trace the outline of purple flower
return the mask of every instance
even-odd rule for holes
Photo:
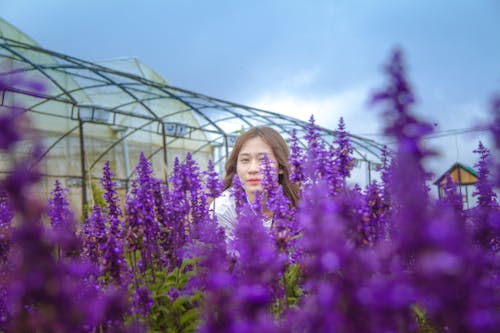
[[[151,165],[142,152],[135,172],[137,176],[132,183],[132,187],[131,194],[127,197],[127,201],[125,209],[126,213],[126,230],[128,250],[132,252],[137,250],[141,251],[139,267],[142,273],[148,268],[151,268],[156,260],[160,258],[158,246],[153,240],[158,239],[159,231],[158,225],[155,219],[155,200],[154,195],[155,183],[153,179]]]
[[[332,194],[338,193],[346,186],[346,179],[350,177],[351,171],[354,167],[354,161],[352,157],[353,149],[350,142],[348,133],[345,129],[344,119],[341,116],[336,133],[337,134],[332,144],[328,153],[328,169],[326,175],[329,182],[330,190]]]
[[[112,179],[114,175],[110,168],[110,162],[106,160],[103,170],[103,175],[101,179],[100,178],[100,183],[104,191],[104,198],[107,204],[106,211],[107,216],[111,220],[112,217],[119,218],[121,217],[120,200],[117,193],[115,189],[116,186]]]
[[[264,200],[265,204],[265,209],[271,213],[272,217],[272,225],[271,232],[276,244],[281,252],[293,255],[292,248],[294,244],[293,240],[298,234],[297,226],[295,216],[296,211],[294,207],[291,207],[290,201],[283,191],[283,187],[279,184],[277,171],[266,155],[262,161],[262,167],[263,179],[262,183]]]
[[[74,230],[73,219],[73,214],[69,207],[69,203],[67,199],[67,193],[70,191],[66,188],[62,188],[59,180],[56,180],[48,202],[48,215],[50,219],[51,226],[55,229],[60,229],[72,231]]]
[[[499,156],[500,152],[500,94],[497,93],[492,102],[492,108],[493,121],[489,127],[495,143],[496,150],[494,156]],[[500,188],[500,161],[497,160],[493,166],[493,182],[494,186],[498,189]]]
[[[76,235],[76,223],[67,198],[68,188],[62,188],[60,183],[57,179],[54,184],[54,188],[51,192],[51,196],[48,201],[47,214],[49,217],[52,228],[49,232],[48,236],[54,240],[58,245],[57,253],[60,258],[65,250],[67,255],[69,251],[76,250],[79,245]]]
[[[265,208],[273,213],[273,220],[282,220],[291,217],[290,212],[290,201],[286,195],[284,194],[282,186],[278,183],[278,173],[277,171],[270,161],[267,155],[265,155],[261,163],[263,178],[262,184],[263,190],[263,195],[265,198]]]
[[[490,130],[493,137],[495,141],[495,145],[497,149],[500,149],[500,95],[498,92],[494,97],[491,104],[492,113],[493,117],[493,121],[491,125],[490,126]],[[500,186],[500,183],[497,183],[497,186]],[[500,172],[498,172],[499,177],[500,176]]]
[[[6,192],[1,188],[0,189],[0,227],[10,225],[11,222],[14,214],[13,208],[9,200],[9,198]]]
[[[245,206],[249,205],[248,204],[247,196],[240,179],[236,173],[233,177],[232,186],[230,190],[235,199],[235,203],[237,216],[240,216]]]
[[[313,116],[311,116],[308,124],[306,127],[307,131],[304,137],[307,143],[307,148],[306,165],[304,169],[305,181],[314,183],[325,175],[327,175],[330,169],[329,160],[327,157],[328,153],[325,149],[324,143],[320,135],[320,128],[315,124],[315,120]]]
[[[484,209],[490,209],[498,207],[498,203],[496,199],[497,195],[493,190],[493,185],[491,181],[491,174],[490,170],[493,165],[493,161],[491,157],[490,151],[479,141],[478,148],[473,152],[480,155],[480,160],[474,165],[478,170],[478,174],[479,174],[477,183],[475,184],[476,190],[472,195],[477,197],[478,206]]]
[[[387,205],[390,210],[392,206],[391,203],[391,196],[392,192],[391,183],[391,177],[392,171],[395,167],[395,162],[388,147],[384,145],[381,152],[381,165],[379,171],[381,176],[383,191],[383,195],[384,201]]]
[[[477,207],[472,209],[471,218],[474,224],[475,230],[475,236],[477,240],[484,248],[500,249],[500,224],[497,219],[500,209],[497,199],[497,195],[494,191],[490,171],[493,165],[493,160],[488,149],[483,146],[482,142],[479,142],[478,148],[474,152],[480,155],[480,160],[474,165],[478,170],[478,179],[475,185],[476,190],[472,195],[477,197]]]
[[[205,302],[202,311],[202,322],[198,331],[204,333],[218,332],[223,333],[227,332],[236,333],[235,327],[235,322],[238,317],[238,311],[235,307],[235,301],[233,288],[234,278],[227,270],[227,266],[222,265],[214,260],[214,264],[208,275],[208,285],[205,291]]]
[[[23,109],[13,108],[8,109],[10,110],[4,111],[0,114],[0,150],[11,150],[13,146],[17,144],[23,137],[23,132],[22,128],[25,121],[24,114],[22,110]]]
[[[293,129],[291,137],[289,138],[290,154],[289,158],[290,174],[290,181],[293,183],[300,183],[304,180],[303,167],[303,151],[300,147],[296,129]]]
[[[369,332],[396,331],[398,323],[402,325],[410,323],[409,308],[415,292],[399,274],[402,270],[395,260],[393,248],[381,242],[370,248],[356,247],[348,231],[352,229],[353,217],[353,208],[360,204],[352,201],[358,201],[357,196],[338,195],[333,199],[323,194],[328,192],[328,185],[324,182],[320,182],[305,192],[299,208],[298,218],[304,234],[298,242],[303,252],[301,260],[304,282],[304,295],[299,310],[292,310],[287,315],[287,323],[297,331],[325,332],[330,331],[353,332]]]
[[[425,183],[426,179],[426,173],[422,165],[423,159],[432,154],[422,146],[421,138],[431,131],[432,127],[428,124],[419,120],[410,112],[410,108],[414,101],[413,94],[406,79],[401,50],[396,50],[386,68],[389,78],[389,83],[386,89],[374,95],[372,103],[385,103],[386,107],[384,113],[387,123],[385,132],[393,136],[398,142],[396,155],[394,159],[394,165],[389,185],[392,192],[391,204],[398,208],[404,205],[404,209],[399,210],[395,217],[397,221],[413,221],[412,224],[404,224],[404,228],[397,226],[401,244],[406,255],[411,256],[411,252],[418,246],[415,235],[421,232],[421,224],[427,217],[427,210],[429,200]]]
[[[40,140],[32,140],[31,131],[22,132],[17,122],[22,120],[10,118],[21,116],[14,111],[0,116],[0,147],[11,149],[21,137],[27,138],[27,144],[31,144],[31,151],[22,158],[12,155],[7,157],[13,161],[12,168],[8,174],[0,183],[0,193],[4,193],[9,198],[16,217],[16,225],[11,227],[11,247],[7,263],[2,266],[0,281],[1,300],[0,305],[0,327],[6,331],[21,332],[82,332],[91,330],[107,320],[115,320],[123,316],[125,307],[124,299],[113,298],[113,302],[104,304],[108,299],[107,294],[96,288],[96,270],[94,266],[66,257],[56,260],[53,255],[54,245],[68,244],[60,240],[70,240],[72,243],[75,238],[73,220],[69,210],[65,192],[57,181],[49,203],[48,211],[53,228],[58,237],[45,237],[55,235],[46,231],[41,221],[45,207],[31,192],[31,187],[41,176],[31,167],[40,160],[41,150]],[[28,82],[27,86],[36,90],[41,87]],[[0,90],[6,88],[5,84],[0,83]],[[108,311],[112,306],[120,311]],[[13,81],[23,84],[22,80],[14,79]]]
[[[305,276],[317,279],[322,279],[327,274],[333,273],[339,266],[341,258],[332,252],[330,248],[335,243],[334,240],[338,238],[343,240],[338,246],[345,243],[344,234],[344,228],[335,217],[336,211],[335,201],[324,195],[324,191],[327,186],[324,181],[306,191],[299,206],[298,217],[303,236],[299,240],[299,245],[302,249],[304,254],[302,260]],[[329,235],[328,239],[323,235]]]
[[[372,246],[384,239],[385,239],[388,233],[387,226],[385,223],[386,206],[383,200],[381,189],[378,183],[376,181],[366,186],[364,200],[362,211],[361,225],[359,231],[363,239],[363,245]]]
[[[215,171],[215,166],[212,160],[209,160],[208,163],[207,169],[203,174],[205,177],[206,181],[206,187],[208,191],[208,194],[210,198],[217,198],[221,193],[223,189],[223,185],[219,178],[218,174]]]
[[[0,286],[0,330],[5,331],[6,331],[9,318],[9,316],[7,306],[5,303],[8,293],[7,295],[7,290],[4,286]],[[2,267],[2,271],[7,272],[3,269]]]
[[[387,89],[375,96],[374,101],[386,101],[385,115],[388,121],[386,132],[394,136],[398,142],[390,183],[392,205],[397,205],[393,216],[395,254],[402,256],[398,259],[405,268],[405,272],[413,290],[414,302],[425,310],[428,322],[439,330],[447,330],[451,332],[494,332],[498,327],[498,312],[499,297],[498,290],[498,257],[474,245],[469,231],[461,216],[461,209],[451,200],[444,200],[432,206],[425,187],[426,173],[422,166],[423,159],[431,154],[422,145],[422,137],[430,131],[430,126],[411,114],[409,108],[413,102],[412,94],[406,81],[400,52],[396,51],[388,68],[390,83]]]
[[[283,293],[279,283],[286,259],[285,255],[279,253],[270,234],[263,225],[264,217],[260,203],[260,192],[256,192],[255,201],[251,208],[248,204],[244,207],[236,224],[234,246],[237,254],[233,272],[235,279],[234,289],[231,295],[231,299],[224,302],[231,303],[236,314],[232,322],[232,328],[225,331],[248,332],[251,328],[255,331],[269,332],[276,328],[270,309],[274,298]]]
[[[56,261],[52,255],[52,244],[43,239],[43,227],[33,221],[25,221],[15,230],[14,239],[16,246],[12,256],[11,283],[7,284],[7,307],[10,315],[8,327],[13,331],[68,331],[81,332],[85,331],[84,327],[94,327],[110,318],[105,316],[110,306],[117,307],[122,306],[119,315],[114,314],[114,318],[119,317],[125,312],[125,300],[121,298],[120,303],[115,304],[101,305],[106,299],[106,294],[96,288],[96,281],[92,279],[97,273],[95,267],[76,261],[62,260]],[[101,312],[96,312],[96,307],[100,308]]]
[[[7,195],[0,186],[0,268],[7,260],[11,242],[10,240],[11,228],[11,224],[14,214],[14,212]]]
[[[104,215],[102,213],[100,207],[96,204],[94,207],[90,217],[86,218],[84,221],[83,229],[80,234],[80,238],[82,239],[82,252],[81,254],[82,258],[88,259],[96,265],[100,265],[104,247],[107,240],[106,226],[105,224],[106,220]]]
[[[153,299],[151,297],[150,291],[144,286],[140,286],[134,290],[133,303],[134,310],[133,308],[134,313],[138,314],[143,317],[146,317],[150,312],[150,310],[154,303]]]
[[[168,212],[168,208],[167,204],[169,200],[169,190],[166,184],[158,179],[154,178],[152,180],[152,187],[155,210],[155,215],[157,226],[157,251],[155,259],[155,263],[159,264],[160,267],[166,267],[169,262],[169,256],[172,252],[170,235],[171,233],[167,226]]]
[[[223,233],[221,239],[217,242],[201,248],[201,253],[200,271],[191,283],[203,290],[205,295],[205,301],[202,310],[202,316],[203,320],[198,331],[207,333],[214,332],[237,332],[233,329],[238,312],[236,306],[236,300],[234,296],[234,291],[236,280],[235,276],[231,273],[231,268],[234,264],[234,260],[230,260],[226,254],[226,247]]]
[[[34,170],[31,166],[37,159],[39,155],[41,147],[38,143],[33,143],[33,152],[24,159],[17,159],[16,162],[5,178],[0,183],[0,187],[3,187],[5,192],[9,193],[10,202],[15,210],[30,211],[29,207],[24,207],[32,200],[33,195],[30,191],[32,185],[39,181],[41,177],[40,173],[35,168]]]
[[[463,200],[456,183],[454,183],[449,173],[446,177],[446,181],[443,187],[444,195],[443,201],[444,200],[460,215],[459,220],[464,221],[465,217],[463,213]]]
[[[206,223],[209,217],[208,206],[208,196],[202,188],[202,180],[198,165],[192,157],[191,153],[187,153],[185,162],[182,166],[182,177],[184,180],[184,191],[189,194],[190,215],[190,235],[192,239],[200,239],[200,232],[199,230],[202,224]]]
[[[106,242],[103,246],[103,251],[101,260],[102,264],[102,275],[106,284],[106,285],[113,284],[126,286],[129,282],[130,278],[129,270],[125,259],[123,245],[121,241],[112,234],[109,234]]]
[[[165,202],[166,210],[165,208],[164,226],[168,241],[165,241],[163,248],[172,266],[173,267],[178,266],[182,263],[183,249],[188,240],[188,229],[190,206],[183,178],[182,166],[177,156],[174,161],[173,173],[169,180],[172,189],[164,192]]]

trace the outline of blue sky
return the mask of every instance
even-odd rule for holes
[[[0,0],[0,15],[46,48],[90,61],[134,56],[157,71],[172,85],[226,100],[287,114],[306,120],[313,113],[321,126],[336,128],[339,117],[343,116],[351,133],[386,142],[387,138],[380,135],[379,110],[367,108],[367,100],[372,92],[382,86],[385,79],[382,68],[394,46],[400,46],[405,53],[409,77],[418,100],[415,112],[436,124],[436,133],[444,135],[426,142],[441,153],[441,157],[429,162],[428,168],[438,175],[456,161],[473,166],[477,158],[472,152],[479,140],[489,141],[485,132],[458,133],[488,119],[489,102],[494,92],[500,92],[500,1],[492,0],[411,1],[407,0],[308,0],[198,1],[190,0],[138,1]]]

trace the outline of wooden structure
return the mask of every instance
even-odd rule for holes
[[[478,179],[478,173],[472,168],[466,165],[457,162],[453,165],[442,175],[434,182],[438,189],[438,194],[440,199],[445,196],[444,187],[447,181],[447,176],[449,175],[451,179],[457,186],[462,196],[463,200],[463,204],[465,209],[471,208],[473,205],[473,201],[472,194],[474,191],[474,186]]]

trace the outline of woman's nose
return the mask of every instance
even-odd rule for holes
[[[260,172],[259,171],[259,167],[260,169],[259,162],[255,160],[252,160],[250,163],[249,168],[249,172],[254,173]]]

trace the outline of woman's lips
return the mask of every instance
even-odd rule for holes
[[[248,183],[253,184],[259,184],[260,182],[260,180],[258,179],[250,179],[249,178]]]

